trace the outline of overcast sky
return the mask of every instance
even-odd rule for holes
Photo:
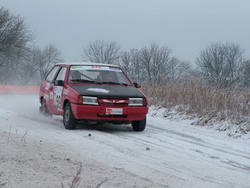
[[[24,18],[30,30],[34,32],[36,44],[41,47],[49,44],[53,44],[60,50],[65,61],[80,61],[83,47],[99,39],[106,41],[115,41],[122,46],[123,51],[128,51],[134,48],[140,49],[154,42],[160,45],[169,47],[172,51],[172,55],[182,60],[186,60],[193,63],[200,52],[212,43],[219,42],[225,43],[229,42],[239,44],[242,48],[246,50],[245,57],[250,60],[250,0],[0,0],[0,6],[10,10],[12,13],[17,14]]]

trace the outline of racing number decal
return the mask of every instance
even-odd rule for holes
[[[56,86],[54,92],[54,104],[57,108],[58,110],[62,110],[61,100],[62,94],[62,92],[63,88],[59,86]]]

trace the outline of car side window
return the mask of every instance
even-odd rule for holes
[[[60,67],[61,66],[55,66],[49,73],[46,78],[46,81],[52,83],[55,76],[57,72]]]
[[[56,80],[60,80],[64,81],[65,80],[66,68],[67,67],[62,67],[60,71],[59,72],[59,73],[56,78]]]

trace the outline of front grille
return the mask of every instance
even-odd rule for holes
[[[127,107],[128,105],[129,104],[121,103],[99,103],[100,106],[115,107]]]
[[[128,105],[128,100],[126,99],[98,99],[98,102],[100,106],[113,107],[127,107]]]

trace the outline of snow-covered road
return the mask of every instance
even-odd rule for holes
[[[230,138],[223,132],[219,132],[214,129],[191,125],[191,121],[183,120],[174,121],[155,116],[148,115],[148,123],[144,132],[134,132],[130,125],[117,125],[107,124],[95,126],[90,126],[80,123],[76,130],[64,130],[62,118],[56,115],[51,118],[40,115],[38,111],[39,104],[37,95],[14,95],[0,94],[0,187],[73,187],[73,185],[81,187],[178,187],[217,188],[221,187],[250,188],[250,139]]]

